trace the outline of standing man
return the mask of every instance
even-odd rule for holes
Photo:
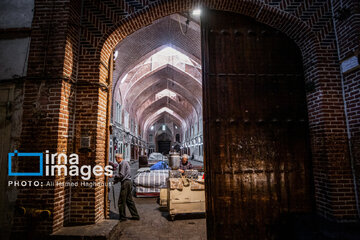
[[[125,209],[125,204],[126,204],[132,216],[133,217],[129,219],[135,220],[139,220],[140,218],[138,213],[134,202],[132,198],[132,190],[131,171],[129,163],[127,161],[123,161],[123,155],[121,154],[117,154],[115,155],[116,161],[119,165],[115,177],[115,182],[121,182],[121,189],[118,203],[119,211],[119,216],[120,221],[127,221]]]

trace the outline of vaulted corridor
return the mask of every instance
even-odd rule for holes
[[[79,239],[247,239],[255,240],[312,239],[348,240],[359,239],[360,199],[360,93],[359,0],[316,0],[312,1],[198,0],[13,0],[0,2],[0,198],[0,239],[58,240]]]
[[[203,139],[202,132],[202,104],[201,49],[199,19],[187,22],[187,18],[180,14],[175,14],[160,19],[132,34],[119,43],[114,50],[114,58],[112,116],[113,131],[111,139],[116,150],[112,151],[123,153],[126,160],[137,160],[138,156],[147,153],[158,152],[164,154],[168,154],[170,150],[174,150],[191,155],[195,159],[202,162],[203,158],[202,143]]]

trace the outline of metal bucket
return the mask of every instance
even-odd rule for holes
[[[180,155],[177,153],[171,153],[169,159],[169,167],[173,170],[175,170],[179,169],[180,165]]]

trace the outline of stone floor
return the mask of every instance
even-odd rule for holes
[[[206,239],[206,220],[204,214],[191,214],[177,215],[174,222],[170,220],[166,209],[161,209],[154,198],[134,198],[141,219],[139,221],[129,220],[120,223],[121,234],[119,239],[129,239],[133,240],[137,239],[141,240],[150,239],[154,240],[161,239],[187,240],[196,239]],[[128,216],[130,216],[128,212]]]
[[[175,221],[171,221],[168,213],[166,209],[160,207],[157,203],[155,198],[134,198],[141,220],[139,221],[130,220],[120,223],[121,234],[120,234],[119,239],[128,239],[133,240],[137,239],[141,240],[148,239],[154,240],[161,239],[172,239],[180,240],[184,239],[188,240],[195,239],[206,239],[206,220],[204,214],[185,214],[176,216]],[[119,218],[117,203],[120,190],[120,185],[115,185],[113,190],[109,192],[110,202],[110,218],[115,219]],[[138,161],[131,164],[132,177],[134,177],[138,168]],[[202,165],[202,163],[192,161],[192,165]],[[130,214],[127,209],[127,216],[130,216]]]

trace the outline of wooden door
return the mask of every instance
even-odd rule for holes
[[[211,11],[204,11],[201,20],[202,27],[204,130],[204,146],[206,174],[207,222],[208,239],[291,239],[292,230],[291,222],[297,215],[311,212],[313,208],[312,186],[306,101],[301,56],[299,49],[287,36],[250,18],[229,12]]]

